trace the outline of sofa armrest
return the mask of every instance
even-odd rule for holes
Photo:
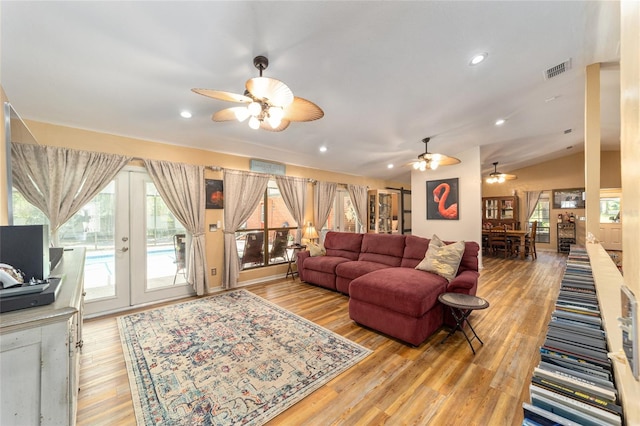
[[[310,252],[307,250],[302,250],[297,252],[297,256],[296,260],[298,275],[301,281],[304,281],[304,270],[303,266],[304,262],[305,259],[310,257]]]
[[[478,271],[469,270],[465,270],[459,274],[448,284],[447,288],[447,292],[470,294],[475,295],[479,275]]]

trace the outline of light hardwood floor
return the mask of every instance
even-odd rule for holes
[[[485,346],[473,341],[477,354],[473,355],[464,337],[459,332],[440,345],[447,330],[439,331],[418,347],[412,347],[355,324],[348,316],[348,298],[338,293],[290,279],[250,286],[248,290],[299,315],[373,350],[371,355],[271,421],[269,425],[379,425],[519,425],[522,421],[522,402],[528,399],[528,386],[533,368],[539,361],[538,348],[542,344],[567,257],[549,252],[539,252],[537,261],[485,258],[477,295],[490,301],[490,308],[472,313],[471,321]],[[81,362],[78,425],[135,425],[132,401],[115,316],[86,320],[84,327],[84,344]]]

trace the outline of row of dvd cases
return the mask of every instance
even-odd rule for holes
[[[548,326],[548,330],[544,343],[540,348],[541,362],[534,369],[530,386],[530,403],[523,403],[524,415],[523,425],[593,425],[623,425],[623,412],[615,385],[612,366],[608,354],[608,349],[589,259],[586,250],[577,246],[572,246],[567,261],[565,272],[561,282],[558,298]]]

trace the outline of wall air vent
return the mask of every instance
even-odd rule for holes
[[[569,58],[569,59],[563,62],[548,69],[544,72],[545,79],[547,80],[557,76],[571,69],[571,58]]]

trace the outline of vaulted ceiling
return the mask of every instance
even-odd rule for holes
[[[24,118],[126,136],[364,176],[409,182],[411,169],[406,165],[425,150],[421,140],[430,135],[429,151],[453,155],[475,146],[481,146],[482,169],[488,173],[497,160],[503,173],[552,158],[583,149],[585,66],[602,61],[602,149],[616,149],[619,145],[619,3],[614,1],[372,2],[366,1],[344,2],[53,2],[1,1],[1,83],[13,106]],[[190,88],[209,88],[243,94],[245,81],[258,75],[252,61],[256,55],[268,56],[270,64],[264,75],[284,81],[296,95],[317,103],[326,113],[321,120],[293,124],[281,133],[250,129],[245,122],[212,122],[212,113],[235,104],[193,94]],[[545,78],[545,71],[566,61],[568,69],[554,78]],[[489,53],[486,61],[471,67],[469,60],[477,53]],[[190,120],[179,116],[183,109],[192,112]],[[499,117],[507,120],[501,127],[494,124]]]

